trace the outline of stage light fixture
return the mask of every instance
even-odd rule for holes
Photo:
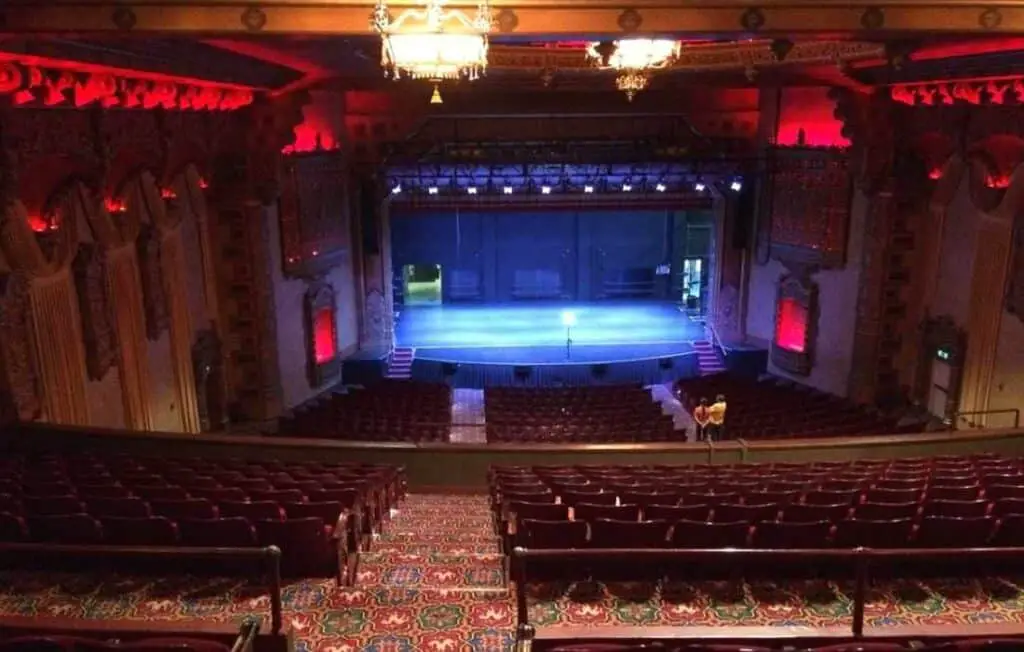
[[[585,185],[583,188],[583,192],[589,194],[593,193],[595,188],[591,185]]]
[[[505,186],[504,188],[503,186],[503,194],[508,195],[514,194],[513,193],[513,188],[509,186]]]
[[[632,186],[628,184],[623,184],[622,187],[622,191],[625,192],[629,192],[632,190]]]
[[[730,186],[730,189],[735,192],[738,192],[742,190],[742,183],[739,181],[733,181]]]
[[[438,188],[436,187],[429,187],[427,190],[429,195],[437,195],[438,193]]]
[[[663,184],[659,183],[655,186],[655,190],[658,192],[665,192],[667,187]]]
[[[699,182],[695,184],[694,188],[696,192],[704,192],[706,188],[705,184],[700,182]]]
[[[477,188],[475,187],[468,187],[467,189],[467,193],[471,195],[476,195],[477,193]]]
[[[568,328],[576,325],[577,321],[577,317],[575,313],[571,311],[563,311],[561,317],[563,325]]]
[[[551,192],[551,188],[548,186],[542,186],[541,189],[541,193],[545,195],[549,195]]]
[[[396,185],[391,189],[391,194],[396,195],[401,193],[402,189],[401,185]]]

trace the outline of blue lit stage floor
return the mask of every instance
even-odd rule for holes
[[[693,322],[672,303],[643,301],[608,302],[578,304],[556,302],[477,305],[413,306],[402,309],[396,332],[397,345],[416,347],[416,359],[474,364],[523,365],[552,364],[556,365],[611,363],[680,356],[692,352],[691,341],[703,338],[702,326]],[[577,323],[572,329],[572,357],[566,358],[566,329],[563,323],[563,312],[575,313]]]

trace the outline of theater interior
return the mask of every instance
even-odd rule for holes
[[[1024,71],[1024,5],[954,0],[889,3],[704,0],[698,4],[569,0],[398,1],[6,0],[0,13],[0,651],[497,652],[1024,651]],[[728,404],[709,433],[693,417],[701,398]]]

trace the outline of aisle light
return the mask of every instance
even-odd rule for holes
[[[400,193],[401,193],[402,189],[401,185],[396,185],[391,189],[391,194],[396,195]]]
[[[436,187],[429,187],[428,190],[428,194],[431,195],[437,195],[438,193],[438,188]]]
[[[733,181],[730,186],[730,189],[735,192],[739,192],[742,188],[742,183],[739,181]]]
[[[541,189],[541,193],[545,195],[547,195],[551,194],[551,188],[548,186],[542,186]]]
[[[477,188],[475,187],[468,187],[467,190],[468,194],[472,195],[476,195],[477,193]]]
[[[508,195],[514,194],[513,193],[513,188],[509,186],[505,186],[504,188],[503,186],[503,194]]]
[[[583,188],[583,192],[589,194],[593,193],[595,188],[591,185],[585,185]]]
[[[666,188],[667,187],[663,184],[659,183],[655,186],[655,190],[658,192],[665,192]]]
[[[625,192],[629,192],[632,190],[632,186],[628,184],[623,184],[622,187],[622,191]]]
[[[694,188],[696,192],[704,192],[706,188],[705,184],[700,182],[699,182],[695,184]]]

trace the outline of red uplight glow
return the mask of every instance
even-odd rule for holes
[[[168,200],[176,199],[177,195],[175,191],[171,189],[167,188],[163,188],[160,192],[161,198]]]
[[[807,325],[807,309],[793,298],[783,298],[778,301],[776,320],[777,325],[776,332],[775,344],[785,350],[801,353],[806,349]]]
[[[997,175],[990,174],[986,176],[985,183],[987,187],[994,189],[1005,189],[1009,187],[1010,183],[1010,176],[1001,174]]]
[[[107,198],[104,202],[105,209],[110,213],[121,213],[126,212],[127,208],[126,203],[122,200],[118,198]]]
[[[27,220],[29,225],[33,232],[39,233],[43,233],[55,231],[59,228],[58,223],[54,220],[38,215],[33,214],[28,216]]]
[[[198,185],[200,189],[204,189],[204,190],[209,188],[209,184],[206,180],[205,178],[200,178],[198,182]]]
[[[835,103],[828,95],[828,88],[821,87],[783,88],[780,102],[778,124],[775,139],[776,145],[789,146],[833,147],[849,147],[850,141],[842,135],[843,123],[835,117]]]
[[[331,361],[336,356],[337,348],[335,333],[334,315],[330,308],[323,308],[316,313],[313,320],[313,336],[314,358],[317,364],[321,364]]]

